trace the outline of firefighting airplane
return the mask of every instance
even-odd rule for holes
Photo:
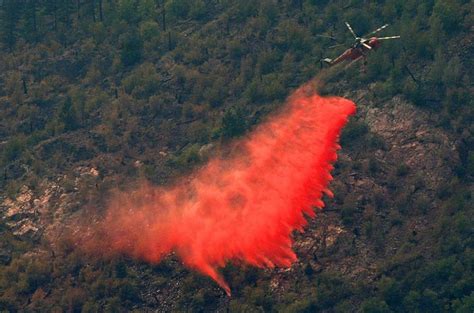
[[[348,66],[353,65],[351,64],[362,59],[365,61],[366,57],[369,52],[378,48],[381,44],[381,40],[397,39],[401,36],[380,37],[376,37],[364,38],[379,32],[388,26],[388,23],[375,30],[367,34],[362,37],[358,37],[353,30],[351,26],[348,22],[344,22],[355,39],[355,43],[348,49],[336,58],[334,59],[330,59],[328,58],[322,59],[323,62],[331,66],[335,65],[342,62],[346,60],[351,61]],[[343,45],[344,44],[339,44],[331,47]]]

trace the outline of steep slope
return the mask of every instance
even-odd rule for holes
[[[1,4],[0,101],[0,233],[0,310],[75,311],[114,311],[129,310],[172,311],[337,311],[341,312],[472,311],[473,303],[472,181],[474,173],[472,85],[472,3],[465,1],[384,1],[373,3],[358,1],[222,1],[80,1],[78,8],[50,1],[16,4],[9,0]],[[400,43],[388,43],[371,55],[365,72],[358,65],[329,77],[323,92],[342,95],[356,102],[360,109],[343,134],[341,151],[332,188],[336,196],[303,234],[295,234],[295,248],[300,261],[289,269],[260,270],[228,263],[222,272],[235,294],[230,299],[207,278],[185,269],[173,255],[155,266],[123,257],[104,261],[82,256],[64,235],[64,226],[85,212],[102,212],[110,189],[130,186],[143,179],[165,186],[205,163],[208,156],[232,139],[254,129],[271,112],[277,110],[291,91],[318,73],[320,55],[335,56],[339,51],[324,50],[333,41],[315,35],[330,35],[349,42],[343,21],[349,20],[358,33],[365,33],[389,21],[391,34],[402,34]]]

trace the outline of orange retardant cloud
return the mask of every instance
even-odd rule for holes
[[[289,267],[297,258],[292,248],[292,234],[294,230],[302,231],[307,219],[315,216],[315,208],[323,208],[322,193],[332,194],[326,187],[332,178],[330,172],[337,157],[338,137],[349,116],[355,112],[355,105],[351,101],[337,97],[322,97],[316,94],[309,94],[306,86],[296,91],[287,101],[285,108],[279,113],[265,121],[251,133],[235,143],[233,156],[227,158],[215,157],[191,175],[180,179],[178,183],[170,187],[145,185],[132,191],[116,193],[110,203],[106,214],[92,234],[88,246],[114,253],[124,254],[153,263],[158,262],[173,251],[181,258],[184,264],[209,276],[230,294],[230,289],[217,270],[229,261],[237,261],[260,267]]]

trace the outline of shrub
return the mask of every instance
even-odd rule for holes
[[[364,122],[363,121],[351,120],[346,126],[343,130],[340,141],[341,141],[341,144],[349,144],[349,143],[358,139],[364,136],[368,133],[369,129],[368,125]]]
[[[159,76],[157,73],[153,64],[146,62],[139,67],[130,73],[127,77],[122,80],[122,85],[127,93],[133,96],[138,99],[147,99],[152,96],[158,90],[159,86]]]
[[[374,134],[373,133],[370,137],[369,142],[370,147],[376,149],[385,150],[387,149],[386,144],[384,138],[378,135]]]
[[[403,177],[407,175],[409,171],[409,167],[406,164],[402,164],[398,166],[396,171],[396,175],[400,177]]]
[[[221,134],[223,138],[230,138],[242,135],[246,130],[246,119],[245,121],[243,110],[239,108],[235,109],[236,108],[231,108],[223,115],[222,121]]]
[[[206,9],[206,5],[205,1],[201,0],[194,0],[190,6],[189,12],[189,16],[194,19],[201,19],[205,16],[207,11]]]
[[[79,125],[79,124],[75,108],[72,103],[71,97],[67,97],[66,101],[62,104],[58,111],[58,120],[62,125],[63,130],[67,132],[76,129]]]
[[[379,170],[380,169],[378,161],[373,157],[372,157],[369,159],[368,168],[369,173],[373,175],[377,173]]]
[[[196,144],[187,147],[180,152],[179,155],[175,157],[170,160],[172,164],[176,165],[179,168],[184,169],[189,168],[194,165],[201,161],[199,154],[199,151],[200,147]]]
[[[121,62],[126,66],[130,66],[135,64],[141,60],[142,54],[143,43],[139,35],[131,33],[133,34],[126,34],[121,40],[121,50],[120,54],[121,58]]]
[[[372,298],[367,300],[362,303],[361,308],[363,313],[388,313],[392,312],[385,301],[377,299],[378,298]]]
[[[448,34],[454,32],[460,28],[463,17],[464,12],[461,8],[460,3],[456,0],[437,0],[433,9],[433,13],[432,18],[439,18],[441,22],[443,28]]]
[[[145,41],[149,41],[158,36],[160,31],[160,28],[158,24],[154,21],[144,21],[140,26],[140,35],[144,42]]]
[[[139,297],[139,292],[137,286],[129,280],[124,280],[119,288],[119,296],[123,303],[124,302],[129,302],[133,303],[137,302],[140,298]]]
[[[346,226],[350,226],[353,224],[354,218],[355,213],[356,215],[357,210],[358,209],[354,206],[344,206],[341,211],[342,219],[343,224]]]
[[[170,13],[169,14],[175,18],[184,18],[188,17],[192,2],[190,2],[186,0],[168,0],[170,1],[166,1],[166,11]]]
[[[26,147],[25,146],[25,142],[24,138],[17,136],[9,140],[4,147],[2,152],[1,154],[1,158],[4,163],[7,163],[19,158],[22,154]]]

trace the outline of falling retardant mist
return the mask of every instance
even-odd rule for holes
[[[111,198],[105,215],[101,221],[89,229],[87,239],[79,244],[90,249],[111,254],[125,254],[131,257],[157,263],[173,251],[187,266],[211,277],[230,295],[230,289],[218,270],[231,260],[259,267],[289,267],[297,258],[292,248],[292,233],[296,230],[302,232],[308,218],[314,218],[317,210],[323,207],[322,193],[331,194],[327,187],[332,177],[330,173],[337,158],[338,137],[349,116],[355,112],[354,102],[338,97],[322,97],[311,91],[311,85],[307,85],[295,91],[288,99],[284,107],[280,112],[269,118],[248,135],[233,144],[239,149],[229,157],[215,157],[187,177],[183,177],[171,186],[153,186],[148,183],[128,192],[116,192]]]

